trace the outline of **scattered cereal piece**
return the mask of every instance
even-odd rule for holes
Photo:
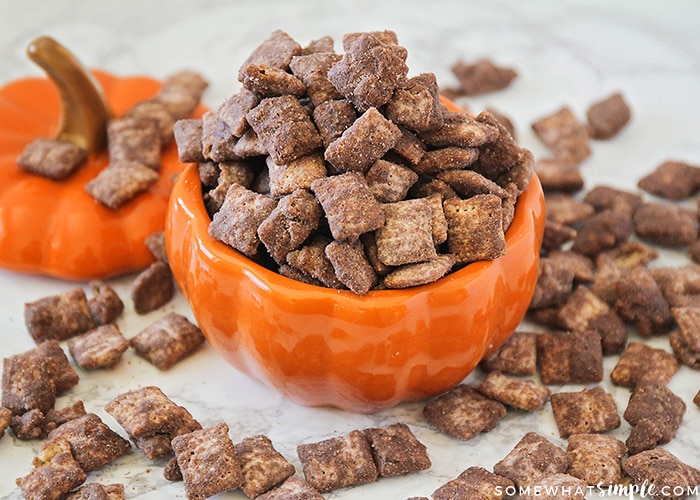
[[[546,219],[565,225],[572,225],[580,222],[586,219],[595,213],[594,206],[584,201],[579,200],[569,195],[561,193],[552,193],[545,196],[546,212]]]
[[[603,378],[603,364],[602,347],[599,334],[593,331],[563,333],[559,332],[543,333],[538,336],[537,343],[540,378],[544,384],[593,383],[601,382]]]
[[[632,428],[625,442],[629,456],[645,451],[654,449],[663,438],[663,433],[655,421],[649,418],[640,418]]]
[[[472,439],[480,433],[491,431],[506,413],[506,406],[481,394],[473,387],[466,385],[460,385],[427,404],[422,412],[428,421],[442,432],[454,438],[466,441]]]
[[[621,460],[626,452],[625,443],[611,436],[603,434],[575,434],[569,436],[566,452],[571,459],[571,463],[566,473],[585,481],[589,485],[596,485],[605,486],[621,484],[622,477],[621,468]]]
[[[516,330],[498,349],[484,358],[481,363],[482,368],[487,371],[498,371],[504,374],[529,376],[536,374],[537,333],[528,331]]]
[[[85,187],[86,191],[98,201],[109,208],[116,209],[127,203],[139,194],[150,188],[159,178],[158,172],[138,162],[132,161],[121,161],[112,163],[101,171],[98,176],[87,183]]]
[[[378,474],[367,439],[361,431],[355,430],[343,436],[331,438],[319,442],[297,445],[297,452],[306,481],[320,492],[327,492],[335,489],[369,483],[377,480]]]
[[[369,443],[372,455],[380,477],[390,477],[425,470],[431,467],[431,461],[428,455],[426,447],[415,436],[409,427],[401,422],[381,428],[370,428],[362,430]]]
[[[662,435],[657,444],[667,444],[675,435],[677,430],[681,423],[686,410],[686,404],[681,398],[673,393],[666,385],[652,382],[641,382],[633,389],[626,409],[623,416],[634,427],[641,419],[648,419],[655,423]]]
[[[39,137],[27,146],[17,159],[17,164],[24,170],[30,173],[46,177],[50,179],[59,180],[67,178],[80,166],[87,156],[87,152],[70,142],[51,138]]]
[[[652,498],[659,500],[669,498],[664,492],[669,492],[681,491],[680,495],[672,498],[684,498],[700,484],[700,470],[684,463],[674,455],[665,449],[655,448],[656,449],[641,452],[622,461],[622,467],[625,473],[632,477],[633,483],[639,487],[643,485],[654,485],[654,490],[649,492]]]
[[[30,499],[51,498],[59,498],[84,482],[87,476],[71,453],[70,444],[64,440],[54,442],[52,446],[42,449],[41,456],[34,458],[34,469],[25,476],[15,480],[25,498]]]
[[[616,429],[622,424],[615,401],[610,393],[600,386],[590,388],[585,388],[579,392],[560,392],[551,395],[550,400],[555,420],[561,437],[567,438],[575,434],[599,433]]]
[[[584,187],[584,181],[579,166],[575,164],[569,164],[557,158],[542,158],[537,161],[535,165],[534,170],[541,182],[545,192],[557,192],[572,193],[578,191]]]
[[[432,494],[433,500],[452,500],[460,498],[487,498],[495,500],[501,500],[507,497],[507,491],[514,487],[514,482],[503,476],[493,473],[482,467],[474,466],[468,468],[462,472],[454,479],[449,481],[438,488]]]
[[[517,76],[517,72],[511,68],[498,66],[488,59],[481,59],[472,63],[468,63],[462,60],[457,61],[451,68],[453,73],[457,78],[459,82],[459,91],[465,95],[469,96],[473,96],[500,90],[507,88]]]
[[[184,119],[175,122],[173,131],[178,150],[178,158],[181,163],[200,163],[205,161],[203,150],[203,123],[202,119]]]
[[[533,381],[519,378],[503,374],[497,371],[492,371],[487,374],[485,379],[479,384],[478,389],[481,393],[510,407],[521,410],[530,411],[535,410],[542,407],[549,398],[551,392],[549,388],[540,385]]]
[[[700,226],[696,211],[677,205],[654,202],[645,202],[638,207],[633,216],[635,234],[646,241],[668,247],[680,247],[688,245],[697,240]]]
[[[543,477],[559,473],[565,473],[571,463],[571,459],[566,452],[542,436],[534,432],[527,432],[505,457],[494,465],[493,472],[510,479],[518,486],[523,487],[534,483]]]
[[[270,439],[263,435],[259,435],[247,438],[234,446],[240,463],[243,477],[242,491],[250,498],[255,498],[282,483],[295,473],[295,466],[287,461],[274,447]]]
[[[544,256],[540,259],[538,271],[538,276],[532,300],[529,307],[533,309],[555,306],[562,304],[571,296],[573,288],[574,276],[574,269],[565,262]]]
[[[5,431],[10,425],[12,418],[12,411],[6,407],[0,406],[0,437],[4,436]]]
[[[587,111],[587,117],[588,123],[592,131],[592,137],[596,139],[609,139],[617,135],[624,126],[630,121],[631,115],[630,109],[621,93],[616,92],[606,98],[591,105]]]
[[[670,346],[679,363],[686,365],[693,369],[700,369],[700,350],[694,350],[689,347],[682,334],[678,331],[672,331],[668,337]]]
[[[169,302],[175,294],[175,285],[169,265],[161,261],[156,261],[151,264],[144,270],[139,273],[133,282],[131,288],[131,297],[134,309],[137,314],[145,314],[155,310]]]
[[[584,202],[594,207],[596,211],[600,212],[606,209],[625,212],[631,215],[643,201],[640,194],[619,189],[608,186],[599,185],[594,187],[587,192],[584,197]]]
[[[617,363],[610,373],[611,380],[617,385],[633,388],[643,381],[655,382],[659,384],[666,384],[679,369],[679,365],[673,354],[661,349],[655,348],[640,342],[630,342],[621,354]]]
[[[44,414],[54,407],[56,396],[56,386],[54,378],[55,362],[49,358],[25,353],[11,356],[3,359],[2,386],[2,406],[11,410],[14,415],[21,415],[33,409],[38,409]]]
[[[77,365],[84,369],[95,369],[99,368],[110,369],[114,367],[121,359],[122,355],[129,347],[129,341],[125,339],[117,325],[113,324],[102,325],[93,330],[71,338],[68,342],[68,348],[70,353]]]
[[[612,286],[616,296],[614,306],[621,317],[628,322],[634,323],[639,334],[644,337],[666,333],[671,326],[673,319],[669,305],[663,296],[661,289],[646,268],[642,266],[637,266],[623,273],[620,279]]]
[[[683,162],[673,161],[665,161],[659,165],[650,173],[641,178],[637,183],[638,187],[646,192],[663,197],[669,200],[681,200],[689,197],[696,193],[700,188],[700,167]]]
[[[574,164],[579,164],[591,154],[588,132],[585,126],[579,122],[571,109],[565,106],[547,116],[543,117],[532,123],[532,129],[553,154],[554,158]]]
[[[89,330],[96,326],[89,309],[87,298],[81,287],[58,294],[41,298],[33,302],[25,304],[24,309],[25,324],[29,333],[37,344],[49,339],[64,340]]]
[[[291,476],[279,486],[257,497],[257,500],[323,500],[324,498],[321,494],[306,481],[296,476]]]
[[[129,341],[137,353],[144,357],[161,370],[166,370],[194,352],[204,343],[205,339],[200,329],[185,317],[175,312],[170,312],[148,326]]]
[[[91,296],[88,300],[88,306],[92,317],[97,325],[105,325],[115,322],[121,315],[124,309],[124,303],[112,287],[101,281],[94,280],[89,283],[89,288]]]
[[[120,483],[110,484],[105,485],[93,482],[86,484],[78,489],[68,493],[64,498],[64,500],[124,500],[125,496],[124,485]]]
[[[83,401],[79,400],[71,405],[58,409],[55,408],[50,410],[46,413],[44,421],[46,433],[47,434],[62,424],[74,419],[84,416],[86,412]]]
[[[152,119],[123,117],[110,120],[107,130],[108,136],[108,152],[110,163],[127,162],[137,162],[156,171],[160,170],[160,159],[161,145],[158,127]]]
[[[155,127],[155,137],[151,140],[159,142],[161,149],[171,143],[173,139],[173,130],[175,119],[170,112],[167,105],[156,98],[150,98],[137,103],[127,110],[119,120],[128,120],[147,121],[152,123]],[[149,149],[153,146],[141,138],[133,137],[135,146],[142,141],[144,149]],[[196,106],[197,102],[193,104]]]
[[[621,244],[627,241],[634,232],[634,226],[631,215],[623,211],[617,210],[604,210],[593,215],[586,219],[577,230],[577,234],[572,247],[573,250],[588,256],[593,256],[603,251],[608,250]]]

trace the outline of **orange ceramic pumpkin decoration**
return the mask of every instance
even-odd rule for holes
[[[174,142],[162,152],[160,178],[152,188],[117,210],[104,207],[85,191],[85,184],[96,176],[109,163],[105,150],[92,151],[84,165],[66,180],[56,181],[24,172],[17,166],[17,158],[26,146],[38,137],[57,136],[58,129],[65,126],[65,97],[50,79],[28,78],[9,83],[0,89],[0,231],[0,267],[21,272],[41,274],[70,280],[84,280],[109,277],[146,268],[154,259],[145,244],[145,239],[154,232],[162,231],[173,177],[182,170]],[[114,116],[119,116],[136,103],[153,97],[162,85],[155,80],[144,77],[119,78],[104,72],[94,71],[93,75],[103,92]],[[77,115],[75,127],[93,126],[86,117]],[[70,70],[61,76],[76,76]],[[95,148],[99,148],[99,135],[96,140]]]
[[[540,248],[544,223],[544,200],[540,182],[535,176],[517,202],[514,220],[506,234],[507,254],[493,261],[473,263],[431,284],[400,290],[376,290],[360,296],[348,291],[318,287],[288,279],[259,265],[208,235],[209,217],[204,206],[197,168],[194,164],[185,170],[174,186],[166,227],[166,242],[169,261],[179,288],[189,301],[197,321],[211,345],[236,368],[260,380],[296,402],[311,406],[328,405],[352,411],[370,412],[439,394],[461,382],[488,352],[501,345],[522,321],[531,300],[537,279]]]

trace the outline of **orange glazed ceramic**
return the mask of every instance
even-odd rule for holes
[[[263,267],[208,235],[209,217],[204,206],[197,167],[193,164],[180,175],[173,189],[166,225],[167,254],[176,282],[190,304],[199,325],[211,345],[236,368],[274,388],[293,401],[310,406],[328,405],[355,412],[373,412],[406,401],[420,400],[443,392],[462,382],[485,355],[502,344],[521,322],[532,298],[537,279],[544,220],[544,198],[539,180],[534,176],[516,204],[515,218],[506,234],[507,251],[503,257],[487,262],[475,262],[431,284],[400,290],[376,290],[360,296],[348,291],[318,287],[289,279]]]

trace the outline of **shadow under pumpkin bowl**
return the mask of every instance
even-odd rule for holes
[[[173,189],[166,224],[167,255],[175,278],[209,344],[237,369],[271,386],[289,399],[306,406],[331,406],[354,412],[370,413],[404,402],[424,399],[444,392],[463,381],[484,356],[501,345],[519,325],[525,315],[535,289],[544,222],[544,198],[540,182],[534,174],[527,189],[519,197],[511,226],[506,232],[506,255],[494,260],[474,262],[430,284],[395,290],[375,290],[361,296],[350,291],[319,287],[292,280],[263,267],[208,235],[209,217],[205,209],[196,165],[190,165],[178,178]]]

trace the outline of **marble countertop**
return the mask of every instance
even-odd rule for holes
[[[0,3],[0,84],[43,72],[25,57],[26,43],[40,34],[51,35],[71,49],[85,65],[125,76],[139,74],[162,78],[181,68],[199,70],[210,82],[203,101],[213,108],[239,87],[235,76],[244,58],[274,29],[282,29],[302,43],[329,34],[338,42],[345,32],[392,29],[408,50],[410,74],[433,71],[442,87],[457,85],[449,67],[460,58],[468,62],[484,56],[517,70],[519,76],[508,89],[461,102],[474,112],[490,106],[512,117],[520,143],[542,156],[546,151],[530,129],[531,122],[567,104],[581,118],[590,104],[616,91],[622,92],[633,111],[632,123],[614,140],[593,142],[593,154],[581,167],[588,188],[602,183],[636,191],[636,181],[668,158],[700,165],[700,3],[691,0],[651,1],[545,1],[399,0],[384,1],[260,0],[249,2],[225,0],[157,1],[26,0]],[[436,432],[422,417],[423,403],[406,404],[371,415],[350,414],[336,409],[300,407],[229,367],[206,345],[200,351],[167,372],[160,372],[130,351],[113,371],[81,372],[80,384],[57,401],[61,407],[82,398],[87,410],[99,414],[114,430],[122,431],[104,411],[104,404],[119,393],[145,385],[156,385],[206,426],[226,420],[235,438],[264,433],[301,473],[295,445],[345,434],[354,429],[383,426],[399,421],[407,423],[428,449],[433,464],[430,470],[326,494],[328,499],[403,499],[413,496],[428,496],[439,486],[474,464],[489,468],[508,453],[526,431],[534,430],[562,446],[549,406],[529,414],[510,412],[494,430],[463,443]],[[0,271],[0,354],[3,358],[34,346],[24,327],[23,304],[82,284]],[[127,499],[185,498],[181,483],[171,483],[162,477],[162,462],[149,462],[136,451],[91,474],[90,480],[125,483]],[[689,404],[676,438],[664,447],[694,467],[700,468],[700,409],[691,402],[700,387],[700,374],[684,366],[668,385]],[[21,499],[13,479],[27,474],[42,442],[16,440],[9,431],[0,441],[0,499]],[[174,310],[192,318],[187,302],[179,295],[163,309],[141,317],[134,312],[128,299],[132,275],[110,281],[128,307],[118,325],[130,337],[165,312]],[[630,391],[612,386],[607,375],[616,359],[608,358],[603,386],[612,392],[622,412]],[[659,263],[676,265],[685,261],[678,253],[662,250]],[[631,429],[625,421],[612,435],[624,440]],[[246,498],[237,490],[216,498]],[[581,386],[556,386],[553,391],[580,390]],[[666,339],[653,339],[656,344],[670,350]]]

